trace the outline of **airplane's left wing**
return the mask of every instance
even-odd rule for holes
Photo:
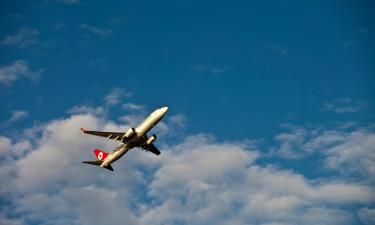
[[[111,132],[95,131],[91,131],[81,128],[81,131],[84,133],[93,135],[98,136],[104,137],[110,139],[117,140],[121,140],[125,133],[121,132]]]
[[[161,153],[157,148],[155,145],[151,144],[147,144],[141,147],[141,148],[145,149],[143,150],[149,151],[157,155],[159,155]]]

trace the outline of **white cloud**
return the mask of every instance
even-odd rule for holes
[[[133,103],[124,103],[122,106],[123,109],[131,111],[140,111],[144,110],[144,106],[142,105],[137,104]]]
[[[277,150],[277,154],[281,155],[282,157],[289,158],[300,158],[303,152],[299,151],[296,150],[296,146],[300,146],[302,144],[306,141],[307,133],[307,132],[304,128],[300,127],[290,127],[288,132],[281,133],[273,138],[281,144]]]
[[[25,140],[21,139],[14,143],[12,143],[12,140],[4,136],[0,136],[0,161],[3,160],[10,161],[16,159],[18,159],[26,155],[32,146],[29,140]]]
[[[227,72],[228,70],[229,72],[229,68],[227,67],[214,67],[210,69],[210,72],[214,75],[219,75]]]
[[[375,192],[369,184],[338,178],[309,179],[294,171],[275,167],[271,165],[262,166],[256,162],[263,155],[245,141],[229,142],[219,142],[209,135],[195,135],[186,137],[183,141],[171,145],[156,143],[163,153],[159,156],[142,151],[133,150],[112,166],[116,170],[112,173],[101,168],[79,163],[83,160],[93,159],[92,149],[96,147],[108,151],[116,145],[102,138],[81,134],[79,127],[102,130],[124,130],[129,124],[119,125],[99,114],[75,111],[74,115],[50,121],[35,129],[38,137],[33,145],[26,146],[24,152],[11,160],[4,160],[0,167],[0,179],[8,181],[0,186],[1,197],[10,203],[2,210],[1,223],[9,222],[12,215],[19,215],[20,220],[13,223],[78,224],[116,224],[125,222],[131,224],[298,224],[350,224],[357,220],[354,212],[347,209],[351,207],[357,207],[359,216],[363,222],[372,214],[364,209],[375,203]],[[0,152],[8,152],[22,141],[28,141],[29,135],[22,135],[27,139],[17,141],[4,137],[0,138]],[[298,136],[278,135],[278,140],[300,143]],[[303,143],[309,143],[313,132],[307,130]],[[353,136],[355,140],[361,140],[352,133],[361,131],[339,134],[348,137]],[[328,138],[339,144],[341,139]],[[323,144],[328,149],[332,149],[331,145]],[[347,164],[337,164],[345,169]],[[357,166],[355,159],[350,166]],[[327,143],[324,141],[317,141],[314,143]]]
[[[91,114],[97,116],[105,116],[106,114],[106,108],[104,107],[96,107],[84,105],[79,105],[81,106],[75,106],[69,110],[68,109],[68,113],[73,114]]]
[[[10,119],[8,120],[11,122],[13,122],[21,120],[27,117],[28,117],[28,112],[23,110],[14,110],[16,111],[12,111],[12,115]]]
[[[28,63],[24,60],[15,60],[11,65],[5,66],[1,66],[0,69],[0,82],[1,84],[10,85],[16,81],[22,78],[26,78],[31,80],[35,80],[39,79],[42,75],[45,69],[41,69],[37,71],[33,71],[29,68]]]
[[[0,43],[3,45],[14,45],[21,48],[34,44],[36,44],[38,40],[37,40],[39,36],[39,32],[37,29],[33,28],[22,28],[16,32],[14,35],[9,35],[4,38]]]
[[[116,87],[117,88],[113,88],[110,92],[105,98],[106,104],[109,105],[115,105],[119,103],[120,103],[121,99],[125,97],[129,97],[133,94],[129,92],[126,92],[124,89]]]
[[[109,36],[114,32],[110,29],[104,28],[100,28],[92,26],[86,24],[82,24],[78,26],[83,30],[85,30],[97,35],[104,37],[107,37]]]
[[[185,115],[180,113],[181,114],[172,115],[167,118],[168,121],[172,126],[183,127],[186,125],[186,117]]]
[[[355,130],[351,130],[320,128],[306,128],[299,126],[289,126],[289,131],[279,134],[275,138],[279,143],[278,147],[271,150],[271,155],[275,154],[283,158],[298,158],[307,157],[314,152],[324,156],[323,162],[326,169],[337,171],[341,173],[341,175],[355,175],[354,177],[368,178],[368,181],[375,182],[375,153],[374,149],[375,143],[375,135],[371,130],[371,128],[356,128]]]
[[[319,182],[315,184],[302,176],[290,171],[258,166],[254,161],[258,157],[257,153],[235,145],[231,143],[207,143],[200,137],[192,137],[184,143],[171,151],[165,152],[161,167],[156,171],[154,180],[150,186],[150,194],[159,204],[148,208],[141,218],[142,224],[172,224],[179,221],[191,224],[230,224],[234,220],[241,224],[262,224],[286,222],[288,224],[349,224],[353,217],[350,213],[332,205],[365,204],[372,204],[375,200],[375,193],[370,187],[353,184],[347,184],[342,182],[332,183]]]
[[[371,225],[375,224],[375,209],[371,209],[366,207],[366,208],[359,209],[357,213],[360,219],[363,223],[367,225]]]
[[[29,115],[27,111],[21,110],[15,110],[11,112],[11,117],[1,125],[6,126],[7,126],[12,123],[22,120],[28,117],[28,115]]]
[[[341,138],[344,140],[334,145],[325,148],[323,154],[326,156],[325,161],[325,166],[330,169],[339,171],[343,174],[352,174],[352,173],[366,177],[370,179],[375,183],[375,134],[367,130],[357,130],[346,134],[344,133],[337,134],[337,138]]]
[[[323,111],[326,111],[340,113],[351,113],[358,112],[368,105],[369,104],[362,101],[355,101],[350,98],[339,98],[341,99],[336,99],[329,102],[324,103],[323,107]]]
[[[193,69],[198,72],[202,72],[200,73],[206,72],[211,73],[213,75],[221,75],[228,72],[230,70],[229,67],[225,66],[210,66],[202,64],[196,64],[198,65],[193,65],[192,68]]]

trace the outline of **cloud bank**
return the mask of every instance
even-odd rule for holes
[[[96,113],[97,109],[81,106],[66,117],[49,121],[42,125],[24,130],[18,138],[0,136],[0,178],[4,181],[0,188],[1,201],[4,202],[0,220],[1,224],[191,224],[354,224],[358,223],[373,224],[375,193],[372,181],[364,178],[357,180],[350,179],[352,173],[342,176],[326,177],[310,179],[295,171],[270,165],[259,165],[258,160],[264,158],[264,151],[253,146],[246,141],[222,142],[207,134],[190,135],[175,144],[169,144],[160,139],[157,144],[163,153],[158,157],[145,151],[132,150],[124,158],[113,164],[115,171],[112,173],[97,167],[81,164],[80,161],[94,158],[92,151],[94,147],[109,151],[117,144],[100,138],[81,134],[78,128],[83,127],[102,130],[124,130],[130,127],[128,123],[122,124],[109,120],[103,113]],[[300,128],[294,133],[283,132],[274,138],[280,142],[297,143],[304,147],[304,151],[319,151],[324,160],[326,169],[338,174],[344,173],[350,168],[366,169],[369,174],[374,164],[373,152],[374,134],[361,128],[350,132],[325,130],[309,135],[312,131],[306,128]],[[173,129],[175,123],[166,121],[163,126],[167,129]],[[172,121],[182,122],[182,116],[176,115]],[[368,158],[360,162],[359,158]]]

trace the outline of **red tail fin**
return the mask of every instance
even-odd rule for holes
[[[96,149],[95,148],[94,153],[96,156],[98,160],[103,160],[101,161],[105,160],[105,158],[110,154],[99,149]]]

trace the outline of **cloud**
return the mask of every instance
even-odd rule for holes
[[[28,28],[24,27],[26,28],[22,28],[15,33],[14,35],[9,35],[4,38],[0,43],[2,45],[12,45],[16,46],[20,48],[23,48],[27,46],[35,44],[38,42],[39,32],[37,29],[33,28]]]
[[[259,164],[258,160],[263,157],[262,151],[254,148],[245,141],[225,142],[216,140],[212,135],[202,134],[191,135],[173,144],[157,142],[162,152],[160,157],[143,151],[132,150],[123,158],[114,164],[115,172],[111,173],[98,167],[81,164],[82,160],[93,159],[92,149],[96,147],[108,151],[116,146],[114,142],[98,137],[81,134],[79,127],[102,130],[124,130],[130,125],[126,123],[121,125],[107,119],[102,115],[78,110],[74,114],[48,121],[27,131],[35,136],[21,135],[21,139],[0,137],[1,156],[12,155],[11,160],[4,160],[0,165],[0,179],[8,181],[0,186],[0,200],[7,203],[2,206],[1,223],[30,224],[36,223],[55,224],[116,224],[125,221],[130,224],[300,224],[352,224],[358,222],[358,217],[363,221],[369,221],[373,213],[371,207],[375,202],[375,192],[370,183],[364,182],[364,177],[357,181],[343,177],[319,177],[315,179],[307,179],[304,175],[289,169]],[[345,131],[312,130],[295,127],[294,135],[279,134],[277,140],[306,145],[312,149],[323,145],[322,153],[323,159],[339,155],[344,152],[334,150],[351,140],[355,140],[355,144],[361,143],[369,148],[373,147],[371,132],[360,129]],[[362,167],[358,161],[354,159],[349,163],[337,163],[334,171],[344,170],[353,167]],[[14,147],[26,142],[33,143],[22,147]],[[367,150],[357,156],[364,158]],[[23,149],[19,152],[15,153],[13,149]],[[374,162],[372,157],[366,156],[370,161]],[[182,119],[177,116],[177,122]]]
[[[23,110],[16,110],[12,111],[12,113],[11,118],[7,121],[10,122],[15,122],[23,119],[27,117],[28,117],[28,112]]]
[[[111,29],[104,28],[100,28],[92,26],[86,24],[82,24],[78,26],[83,30],[84,30],[88,31],[94,34],[99,36],[106,37],[110,36],[113,32]]]
[[[371,126],[362,128],[357,127],[355,130],[335,129],[316,127],[288,126],[288,131],[278,135],[274,138],[279,144],[279,146],[271,150],[271,154],[275,154],[283,158],[294,159],[305,158],[310,156],[315,153],[323,156],[323,164],[326,169],[338,172],[343,176],[360,178],[375,184],[375,152],[373,146],[375,146],[375,135],[372,131]]]
[[[289,48],[286,47],[281,45],[273,45],[269,47],[271,49],[279,53],[284,56],[288,56],[289,52]]]
[[[11,112],[11,117],[1,125],[3,126],[7,126],[12,123],[22,120],[28,117],[28,115],[29,115],[27,111],[21,110],[15,110]]]
[[[364,224],[369,225],[375,224],[375,209],[371,209],[366,207],[367,208],[363,208],[357,211],[359,212],[357,213],[360,219]]]
[[[197,64],[198,65],[194,65],[193,68],[194,69],[199,72],[205,71],[207,67],[207,65]]]
[[[374,201],[374,193],[370,187],[353,184],[347,184],[342,182],[330,183],[321,182],[314,184],[299,174],[294,173],[290,171],[258,166],[255,161],[259,156],[257,151],[251,151],[244,146],[231,143],[217,143],[203,136],[194,136],[187,139],[181,145],[177,145],[172,151],[163,152],[166,156],[163,160],[161,167],[155,172],[155,179],[151,182],[149,195],[159,204],[149,207],[141,218],[141,224],[173,224],[178,222],[193,224],[231,224],[235,221],[240,224],[262,224],[286,222],[288,224],[334,224],[349,223],[354,219],[350,213],[332,205],[360,203],[369,204]]]
[[[0,136],[0,152],[1,156],[0,157],[0,161],[4,160],[9,161],[11,161],[15,159],[19,159],[21,157],[25,156],[32,147],[31,141],[29,140],[25,140],[21,139],[16,142],[13,141],[9,138],[2,136]]]
[[[368,30],[363,27],[359,27],[352,31],[351,37],[344,41],[342,41],[340,45],[345,48],[351,47],[352,46],[364,38],[368,35]]]
[[[214,75],[219,75],[227,72],[228,70],[229,72],[229,68],[225,67],[214,67],[210,69],[210,72]]]
[[[214,75],[220,75],[225,73],[229,71],[230,69],[226,66],[219,67],[217,66],[211,66],[213,67],[206,65],[202,64],[192,65],[193,70],[197,71],[198,72],[205,73],[207,72]]]
[[[89,114],[97,116],[105,116],[107,112],[106,113],[107,109],[104,107],[96,107],[84,105],[79,105],[81,106],[75,106],[69,110],[68,109],[68,113],[73,114]]]
[[[323,107],[323,111],[333,112],[338,113],[351,113],[358,112],[367,106],[369,104],[362,101],[355,101],[350,98],[341,98],[339,99],[335,99],[331,101],[324,103]]]
[[[123,97],[129,97],[133,94],[129,92],[127,92],[121,88],[116,87],[112,89],[109,94],[105,97],[105,101],[107,105],[115,105],[119,103]]]
[[[361,27],[358,27],[357,30],[357,32],[362,34],[363,35],[367,35],[368,33],[368,32],[365,28]]]
[[[92,60],[88,62],[88,66],[93,69],[96,70],[101,70],[103,71],[108,70],[109,66],[110,67],[108,63],[102,58],[97,58],[99,59]]]
[[[279,147],[277,149],[277,154],[278,154],[283,157],[288,158],[300,158],[303,153],[296,151],[296,146],[299,146],[303,144],[306,140],[307,133],[306,129],[305,129],[301,127],[293,127],[291,126],[287,128],[289,128],[289,132],[287,132],[281,133],[275,136],[274,140],[275,140],[280,143]]]
[[[122,107],[124,110],[133,111],[140,111],[144,110],[144,106],[138,104],[132,103],[124,103],[122,106]]]
[[[16,81],[23,78],[26,78],[30,80],[36,80],[40,78],[45,70],[41,69],[37,71],[33,71],[29,68],[28,63],[24,60],[15,60],[11,65],[5,66],[0,66],[0,83],[6,85],[10,85]]]

